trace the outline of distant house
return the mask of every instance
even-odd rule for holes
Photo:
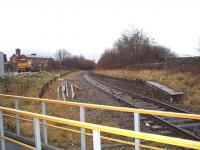
[[[16,50],[16,54],[13,54],[10,58],[10,63],[16,65],[20,60],[21,59],[26,59],[31,61],[33,65],[42,65],[47,64],[48,61],[53,61],[53,58],[49,57],[39,56],[35,54],[27,55],[21,55],[21,50],[17,48]]]
[[[26,58],[25,55],[21,55],[21,50],[17,48],[16,50],[16,54],[13,54],[10,58],[10,62],[12,65],[16,65],[20,60],[21,59],[25,59]]]
[[[25,55],[25,58],[30,61],[32,62],[32,64],[40,65],[44,65],[48,63],[48,61],[53,61],[53,58],[41,56],[38,56],[34,54],[30,54],[32,55]]]

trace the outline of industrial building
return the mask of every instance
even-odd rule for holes
[[[10,59],[10,63],[13,64],[17,64],[20,60],[21,59],[26,59],[32,62],[32,64],[34,64],[38,65],[47,63],[49,61],[53,61],[53,58],[49,57],[39,56],[35,54],[27,55],[21,54],[21,50],[17,48],[16,51],[16,53],[11,56]]]
[[[17,68],[17,64],[21,61],[19,60],[24,59],[31,62],[32,66],[36,66],[42,69],[43,68],[47,67],[47,63],[50,61],[53,61],[53,58],[49,57],[39,56],[35,54],[26,55],[22,54],[21,55],[21,51],[18,47],[16,50],[16,53],[11,56],[10,59],[10,64],[12,69],[10,70],[15,71],[19,70]]]

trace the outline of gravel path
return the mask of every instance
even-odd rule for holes
[[[81,88],[81,90],[76,90],[75,93],[75,99],[68,99],[68,101],[80,102],[85,103],[89,103],[106,105],[117,106],[124,106],[121,102],[102,91],[96,88],[87,82],[85,80],[83,77],[84,71],[79,71],[77,72],[71,73],[64,77],[62,78],[64,78],[71,81],[75,84]],[[92,109],[86,109],[86,122],[114,127],[116,127],[126,129],[133,130],[133,114],[127,113],[109,111]],[[102,140],[102,150],[130,150],[134,149],[133,146],[129,146],[116,143],[114,143]],[[62,145],[62,147],[61,148],[73,150],[78,150],[80,145],[80,140],[78,144],[78,142],[74,142],[75,138],[73,137],[75,135],[72,135],[72,137],[70,141],[68,141],[68,136],[63,136],[66,140],[64,145],[63,141],[59,141],[57,145],[58,146]],[[48,92],[47,92],[45,97],[47,98],[51,98],[56,99],[56,88],[58,84],[58,82],[53,84],[51,88]],[[141,131],[146,132],[157,133],[157,131],[152,131],[147,127],[143,125],[145,124],[141,124]],[[79,120],[79,110],[73,111],[75,110],[71,110],[70,114],[71,113],[75,115],[75,120]],[[91,138],[87,138],[87,148],[92,150],[92,140]],[[111,135],[107,135],[107,136],[111,137],[118,138],[128,141],[132,141],[134,140],[123,137],[120,137]],[[52,115],[59,116],[63,116],[64,112],[63,113],[54,114]],[[152,145],[160,147],[162,145],[158,144],[154,144]],[[54,110],[60,109],[55,106]],[[76,138],[80,139],[78,134]],[[66,113],[64,116],[67,117]],[[101,133],[103,134],[101,135],[106,135],[106,134]],[[63,112],[64,110],[63,106],[61,109],[63,108]],[[152,144],[151,142],[147,144]],[[72,114],[70,117],[73,116]],[[90,132],[92,131],[87,131]],[[172,149],[174,148],[169,148]]]
[[[84,72],[78,72],[68,75],[65,79],[71,80],[82,89],[82,90],[77,93],[76,97],[73,101],[78,102],[89,103],[106,105],[117,106],[123,106],[118,100],[114,99],[109,95],[106,94],[102,91],[96,88],[95,88],[84,80],[83,76]],[[121,128],[133,130],[133,118],[132,114],[126,113],[117,112],[113,113],[112,111],[99,110],[93,109],[87,109],[86,112],[86,121],[92,123],[104,125],[108,126]],[[105,150],[107,149],[126,150],[133,149],[133,148],[125,146],[119,146],[115,146],[120,144],[115,144],[108,142],[103,141]]]

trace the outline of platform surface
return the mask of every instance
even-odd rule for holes
[[[159,83],[152,81],[146,81],[146,85],[147,84],[151,86],[159,89],[160,90],[161,90],[166,93],[172,96],[181,95],[185,94],[183,92],[179,92],[172,89],[166,86],[162,85]]]

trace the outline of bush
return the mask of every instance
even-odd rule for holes
[[[166,59],[171,58],[176,56],[175,54],[171,52],[168,48],[155,44],[155,42],[149,37],[146,34],[141,31],[136,29],[137,30],[124,32],[121,37],[115,42],[113,47],[110,49],[105,50],[98,62],[98,67],[101,68],[109,69],[118,68],[123,68],[136,64],[149,63],[162,62]]]

